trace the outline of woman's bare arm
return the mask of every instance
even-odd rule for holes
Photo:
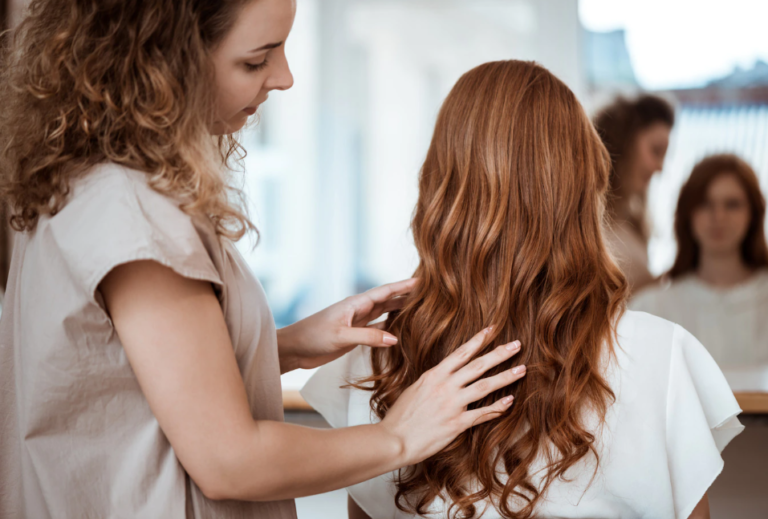
[[[508,409],[510,402],[501,402],[483,410],[466,411],[466,405],[522,377],[509,371],[483,380],[481,386],[466,383],[516,353],[502,347],[464,366],[482,346],[484,338],[479,335],[405,391],[382,423],[334,430],[319,430],[278,422],[253,420],[220,305],[209,283],[187,279],[153,261],[140,261],[119,266],[99,286],[125,351],[150,406],[181,463],[206,496],[213,499],[274,500],[310,495],[345,487],[416,462],[440,450],[467,427],[498,416]]]
[[[372,519],[366,512],[362,510],[356,502],[348,494],[348,519]]]
[[[710,519],[710,510],[708,500],[708,495],[705,493],[701,501],[697,505],[688,519]]]

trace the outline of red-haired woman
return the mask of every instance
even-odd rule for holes
[[[625,275],[633,292],[652,282],[654,278],[648,268],[648,243],[649,233],[646,217],[646,198],[650,182],[654,174],[662,170],[674,121],[674,108],[664,99],[651,95],[642,95],[634,99],[618,98],[598,112],[594,119],[595,126],[611,157],[611,170],[607,200],[608,224],[605,235],[606,241]]]
[[[707,490],[724,466],[720,452],[742,428],[735,416],[741,411],[720,370],[702,345],[682,327],[648,314],[626,311],[627,282],[607,251],[601,235],[611,160],[574,93],[544,68],[529,62],[506,61],[485,64],[463,75],[444,102],[420,177],[420,191],[412,227],[421,262],[415,274],[420,280],[401,311],[390,314],[386,329],[398,338],[398,346],[386,350],[363,348],[321,369],[302,392],[334,427],[374,423],[388,416],[396,399],[408,386],[462,348],[461,343],[477,326],[493,326],[486,352],[517,337],[524,344],[519,355],[496,369],[527,369],[527,377],[494,394],[515,397],[516,405],[506,416],[467,431],[440,452],[411,467],[349,488],[352,518],[406,518],[425,513],[438,517],[485,518],[708,518]]]
[[[506,372],[478,387],[463,384],[516,353],[502,346],[468,371],[467,356],[453,355],[401,397],[380,425],[331,431],[284,424],[279,373],[302,367],[320,366],[360,344],[389,347],[397,338],[366,323],[399,306],[414,280],[384,286],[347,300],[277,332],[263,291],[232,243],[252,227],[239,206],[228,177],[228,158],[238,145],[234,135],[274,90],[286,90],[294,84],[284,53],[297,5],[294,0],[32,0],[28,16],[10,38],[0,69],[0,186],[11,207],[17,233],[0,327],[0,518],[225,518],[296,519],[293,498],[340,488],[421,460],[443,448],[465,429],[508,411],[511,398],[467,411],[466,405],[522,376]],[[466,345],[465,353],[476,353],[488,336],[482,332]]]
[[[668,275],[670,283],[644,290],[633,299],[631,307],[680,323],[700,339],[721,367],[735,368],[745,366],[768,365],[768,250],[764,228],[766,205],[756,174],[746,162],[732,154],[709,156],[697,164],[680,192],[675,218],[675,232],[678,249],[676,259]]]

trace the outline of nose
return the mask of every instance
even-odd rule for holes
[[[273,72],[265,83],[265,87],[269,90],[282,90],[282,91],[290,89],[294,83],[294,79],[284,52],[282,52],[278,61],[273,68]]]
[[[719,223],[723,222],[727,217],[727,209],[721,205],[717,204],[714,209],[713,214],[714,220]]]

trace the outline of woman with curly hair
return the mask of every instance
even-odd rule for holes
[[[609,222],[606,234],[607,242],[629,282],[631,291],[636,291],[655,280],[648,267],[648,247],[649,233],[646,217],[646,199],[650,182],[654,175],[662,170],[674,121],[674,109],[665,99],[652,95],[642,95],[634,99],[618,98],[599,112],[594,119],[595,126],[611,157],[611,170],[607,200],[607,211]]]
[[[497,398],[513,396],[517,403],[509,414],[466,431],[440,452],[415,465],[349,488],[351,518],[410,518],[419,515],[456,519],[588,518],[592,519],[709,518],[706,491],[722,468],[721,449],[743,429],[735,416],[741,411],[720,370],[699,342],[680,326],[647,314],[625,311],[628,283],[609,255],[602,237],[605,195],[609,185],[610,157],[573,93],[546,69],[530,62],[504,61],[481,65],[462,76],[444,102],[420,176],[419,195],[412,225],[420,262],[415,274],[421,281],[400,311],[389,314],[386,330],[399,339],[390,350],[361,348],[319,370],[301,392],[336,427],[386,421],[402,391],[456,350],[476,326],[493,326],[487,351],[516,337],[526,345],[520,355],[496,367],[492,373],[512,369],[527,373],[526,377],[478,402],[479,407]]]
[[[407,389],[380,424],[325,431],[283,424],[280,372],[317,366],[337,358],[359,344],[385,348],[397,342],[393,335],[366,324],[400,306],[416,280],[387,285],[349,299],[277,332],[262,289],[232,243],[253,227],[237,203],[238,193],[229,186],[228,161],[238,147],[234,135],[273,90],[285,90],[293,84],[283,47],[294,21],[294,0],[34,0],[3,55],[0,89],[0,179],[16,234],[9,282],[0,325],[0,517],[295,518],[293,498],[344,487],[419,461],[439,451],[465,429],[504,414],[510,407],[512,398],[468,410],[467,406],[521,376],[507,370],[477,386],[470,382],[516,353],[516,348],[502,346],[483,356],[475,355],[490,337],[483,331]]]

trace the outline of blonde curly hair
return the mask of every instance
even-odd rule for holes
[[[219,234],[237,240],[253,227],[245,212],[241,192],[230,184],[230,162],[245,155],[235,136],[212,137],[209,130],[215,112],[214,70],[210,55],[226,34],[246,0],[172,0],[32,0],[27,17],[8,35],[1,59],[0,90],[0,190],[11,207],[11,224],[17,231],[32,231],[42,215],[55,215],[66,203],[72,180],[100,162],[113,162],[147,173],[151,188],[179,200],[183,211],[208,215]]]

